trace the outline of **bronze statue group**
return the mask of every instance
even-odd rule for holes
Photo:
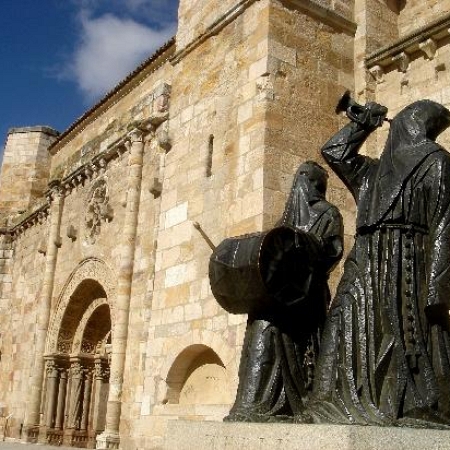
[[[429,99],[410,104],[390,120],[388,137],[380,158],[375,159],[359,154],[360,148],[371,133],[386,122],[387,109],[375,102],[360,106],[353,103],[346,108],[350,122],[333,136],[322,148],[322,156],[351,192],[357,204],[355,241],[344,263],[344,270],[335,296],[331,302],[327,282],[329,274],[343,254],[343,228],[341,216],[337,208],[325,200],[327,172],[314,162],[303,163],[297,171],[283,215],[274,230],[293,229],[294,237],[271,245],[270,253],[264,247],[264,239],[255,251],[259,255],[258,268],[262,285],[267,287],[260,309],[253,307],[248,310],[248,322],[239,371],[239,385],[235,403],[225,421],[321,423],[450,428],[450,154],[434,141],[450,124],[450,111]],[[216,251],[210,261],[210,279],[214,294],[219,272],[229,285],[233,285],[233,261],[223,262]],[[297,266],[292,263],[293,258],[303,261]],[[245,241],[239,241],[239,248],[245,248]],[[290,262],[283,261],[288,253]]]

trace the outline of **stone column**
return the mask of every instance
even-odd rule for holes
[[[130,148],[128,180],[128,190],[125,220],[122,236],[121,254],[118,279],[115,315],[115,321],[112,325],[112,348],[110,374],[110,385],[107,405],[106,422],[106,429],[97,439],[97,448],[105,449],[118,448],[119,442],[119,426],[120,422],[122,389],[128,333],[128,327],[131,291],[136,236],[141,189],[144,145],[143,134],[140,130],[135,129],[129,134]]]
[[[90,402],[91,397],[92,385],[92,371],[89,369],[84,369],[84,376],[85,377],[84,384],[84,389],[83,404],[81,421],[80,430],[83,431],[87,431],[88,425],[90,407],[91,401]]]
[[[101,420],[102,414],[104,414],[103,395],[105,379],[107,376],[107,371],[104,366],[104,359],[100,357],[95,357],[94,376],[94,388],[93,409],[92,426],[95,433],[103,431],[104,427],[104,420]]]
[[[82,402],[83,380],[83,370],[79,360],[79,358],[71,358],[71,365],[70,369],[71,383],[70,402],[70,406],[68,422],[68,428],[77,429],[79,428],[81,415]]]
[[[47,360],[47,393],[46,397],[47,401],[47,407],[45,417],[45,424],[48,429],[53,428],[55,421],[55,411],[57,403],[58,379],[58,370],[55,363],[54,359],[49,359],[51,360]]]
[[[55,271],[60,237],[61,216],[63,207],[64,197],[58,182],[54,181],[50,187],[49,199],[50,205],[50,216],[49,233],[46,256],[45,269],[42,288],[38,301],[38,313],[35,336],[36,340],[36,345],[34,357],[34,362],[24,423],[24,437],[25,441],[34,440],[39,421],[43,381],[44,381],[44,355],[50,316],[52,297],[53,292]]]
[[[58,396],[57,409],[55,425],[55,429],[59,430],[63,428],[66,397],[67,385],[67,372],[64,368],[60,370],[60,374],[59,385]]]

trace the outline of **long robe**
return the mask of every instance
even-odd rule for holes
[[[450,272],[450,155],[433,140],[450,122],[450,113],[440,105],[430,101],[421,101],[408,106],[393,119],[385,149],[379,159],[372,159],[358,154],[358,149],[370,133],[353,122],[338,132],[322,149],[323,156],[351,191],[357,203],[357,232],[354,245],[344,265],[344,273],[331,307],[325,328],[312,400],[309,405],[307,419],[316,422],[425,426],[440,427],[450,423],[450,343],[449,332]]]
[[[302,166],[300,166],[282,218],[277,226],[289,226],[307,235],[302,234],[302,245],[316,263],[312,277],[305,288],[305,297],[285,308],[280,305],[280,309],[266,316],[249,316],[239,371],[239,385],[235,403],[225,421],[257,421],[288,420],[303,411],[312,387],[314,368],[319,348],[320,338],[330,299],[327,283],[328,273],[341,257],[343,250],[342,238],[343,234],[342,218],[337,208],[326,201],[322,193],[315,191],[314,187],[304,183],[300,174]]]

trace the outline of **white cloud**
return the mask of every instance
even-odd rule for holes
[[[99,17],[93,18],[86,14],[81,14],[81,34],[80,44],[76,50],[71,68],[71,76],[89,101],[94,100],[109,90],[137,66],[142,61],[149,56],[166,41],[175,34],[176,28],[175,24],[170,24],[159,30],[155,30],[132,19],[123,19],[111,14],[105,14]],[[126,0],[131,3],[142,3],[147,0]]]

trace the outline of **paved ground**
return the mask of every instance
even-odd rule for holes
[[[74,450],[74,447],[58,447],[46,445],[36,444],[26,444],[18,442],[14,442],[0,441],[0,450],[34,450],[32,449],[41,450],[53,450],[57,449],[66,450]]]

